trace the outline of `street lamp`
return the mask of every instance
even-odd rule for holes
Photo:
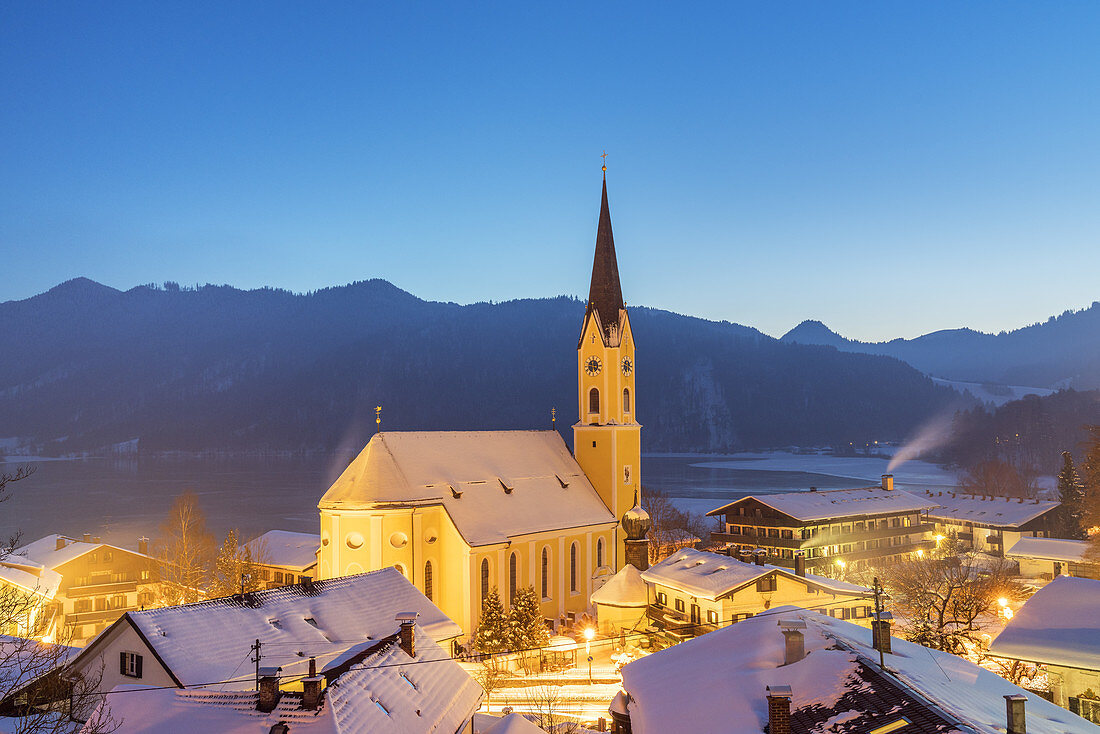
[[[593,685],[592,666],[593,658],[591,654],[591,642],[595,635],[595,629],[591,627],[587,627],[583,632],[586,643],[586,653],[589,670],[589,677],[590,685]]]

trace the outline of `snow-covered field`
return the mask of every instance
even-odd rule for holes
[[[1025,386],[1003,385],[994,385],[982,383],[958,381],[932,377],[932,381],[939,385],[950,387],[960,392],[968,392],[982,402],[999,406],[1011,401],[1018,400],[1028,395],[1047,396],[1055,391],[1049,389]]]

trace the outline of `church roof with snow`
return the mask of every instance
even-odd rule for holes
[[[385,432],[376,434],[319,501],[319,508],[341,510],[442,505],[467,543],[474,546],[498,543],[525,534],[616,522],[612,515],[556,431],[473,431],[469,432]]]
[[[990,645],[991,654],[1025,661],[1066,666],[1100,671],[1100,584],[1100,580],[1059,576],[1029,598]]]
[[[1005,696],[1026,694],[1020,687],[960,657],[893,638],[892,653],[885,655],[886,671],[879,670],[879,653],[871,648],[871,629],[795,607],[781,607],[627,663],[622,672],[627,707],[633,734],[662,734],[675,731],[723,732],[727,734],[760,734],[769,722],[766,687],[791,687],[791,734],[818,732],[862,734],[890,725],[901,734],[945,734],[959,730],[988,734],[1004,734],[1006,714]],[[1027,730],[1029,734],[1095,734],[1096,726],[1033,694],[1027,696]],[[785,640],[778,620],[804,621],[805,658],[784,665]]]

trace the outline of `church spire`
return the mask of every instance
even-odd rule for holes
[[[587,313],[596,312],[603,328],[605,341],[610,344],[612,334],[619,334],[619,312],[624,306],[619,277],[608,200],[605,168],[603,184],[601,208],[598,226]]]

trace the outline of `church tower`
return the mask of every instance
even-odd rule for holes
[[[633,499],[640,486],[640,425],[636,420],[635,371],[635,345],[621,290],[612,230],[604,168],[603,190],[589,295],[577,354],[579,420],[574,426],[574,450],[577,461],[615,518],[621,518],[634,504]],[[613,567],[617,572],[625,563],[625,533],[617,527]]]

